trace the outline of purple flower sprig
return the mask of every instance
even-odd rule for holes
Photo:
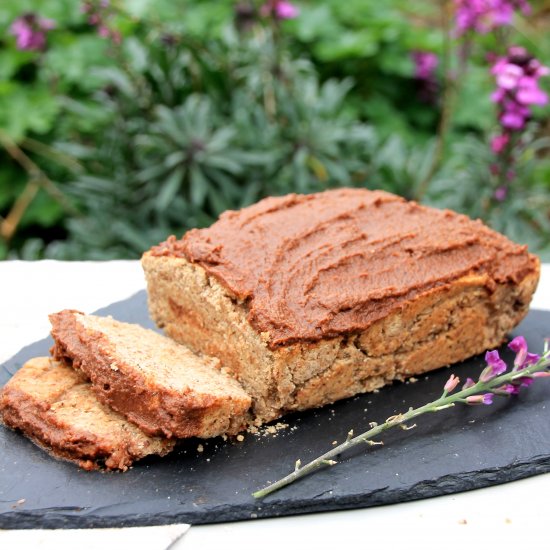
[[[550,74],[550,68],[546,67],[523,47],[513,46],[507,49],[506,55],[493,60],[491,72],[495,79],[496,87],[490,98],[497,105],[499,128],[498,132],[491,140],[490,146],[495,156],[495,161],[491,166],[491,173],[498,177],[497,184],[494,194],[494,199],[500,202],[506,199],[509,186],[511,182],[515,177],[516,147],[521,142],[523,133],[532,114],[531,109],[533,105],[545,106],[549,101],[548,94],[539,87],[539,79]]]
[[[549,96],[539,87],[539,79],[550,74],[550,69],[542,64],[522,47],[513,46],[509,48],[506,56],[498,58],[492,67],[491,72],[495,78],[497,88],[490,97],[499,107],[499,121],[505,130],[511,131],[516,130],[523,130],[527,121],[531,114],[530,105],[547,105]],[[509,137],[505,132],[494,145],[493,150],[498,153],[508,143]]]
[[[384,444],[373,439],[386,430],[398,426],[405,430],[415,428],[415,424],[409,425],[410,421],[426,413],[434,413],[461,404],[474,406],[479,405],[491,405],[496,396],[510,397],[519,393],[521,389],[529,386],[538,378],[550,377],[550,358],[549,339],[545,341],[543,355],[529,353],[524,336],[518,336],[507,345],[516,354],[512,368],[508,371],[507,365],[500,357],[498,351],[488,351],[485,356],[486,366],[481,373],[477,382],[468,377],[459,391],[455,391],[460,383],[460,379],[452,373],[444,386],[443,393],[439,398],[416,409],[410,408],[407,412],[393,415],[380,424],[374,422],[370,423],[371,428],[355,437],[351,429],[345,441],[302,467],[300,459],[296,461],[294,471],[286,476],[262,489],[253,493],[254,498],[262,498],[325,466],[332,466],[337,464],[336,458],[342,453],[359,444],[366,444],[371,446]]]

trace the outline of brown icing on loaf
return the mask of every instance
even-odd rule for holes
[[[243,210],[226,212],[210,228],[189,230],[180,241],[172,237],[152,249],[152,255],[180,256],[200,265],[236,296],[247,303],[250,323],[260,332],[266,333],[270,348],[302,341],[317,341],[326,337],[361,331],[418,296],[440,285],[447,285],[465,275],[482,275],[489,292],[496,283],[518,282],[536,269],[537,259],[527,252],[527,247],[515,244],[481,223],[450,211],[425,207],[385,192],[360,189],[339,189],[311,195],[292,195],[266,199]]]

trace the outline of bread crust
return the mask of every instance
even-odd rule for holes
[[[487,274],[469,274],[447,284],[428,290],[396,311],[373,323],[367,330],[312,342],[302,342],[271,349],[268,345],[269,335],[257,332],[248,321],[247,306],[200,266],[180,257],[155,255],[147,251],[141,259],[147,282],[149,310],[152,318],[169,336],[193,349],[218,357],[224,366],[240,383],[253,398],[252,413],[256,423],[272,420],[289,411],[321,406],[360,393],[374,390],[396,379],[400,380],[460,361],[501,344],[510,330],[525,317],[540,274],[540,262],[535,259],[535,269],[518,282],[495,283]]]
[[[202,358],[163,336],[137,326],[83,314],[79,312],[65,310],[50,316],[54,345],[51,351],[53,357],[82,371],[91,382],[91,386],[100,401],[122,414],[149,435],[173,438],[199,437],[206,438],[240,431],[244,425],[252,400],[236,382],[219,370],[219,361],[211,358]],[[144,344],[148,344],[152,354],[146,358],[142,353]],[[122,340],[115,340],[115,330],[123,334]],[[133,346],[137,351],[129,357]],[[180,381],[185,374],[188,380]]]
[[[81,374],[68,367],[47,357],[39,357],[30,360],[13,376],[0,392],[0,417],[6,426],[22,431],[29,439],[55,457],[74,462],[86,470],[104,469],[111,470],[127,470],[133,462],[152,454],[165,455],[173,449],[175,442],[155,437],[149,437],[118,414],[100,403]]]

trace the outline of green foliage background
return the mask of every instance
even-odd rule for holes
[[[0,214],[5,220],[32,183],[36,189],[14,231],[0,240],[0,257],[83,259],[135,258],[171,233],[181,235],[187,228],[210,224],[223,209],[243,207],[266,195],[315,191],[334,186],[362,186],[384,189],[440,207],[448,207],[482,219],[550,260],[550,164],[547,139],[550,127],[550,109],[539,109],[518,151],[517,172],[505,202],[492,197],[498,183],[490,168],[494,159],[487,143],[497,130],[495,110],[489,98],[494,85],[487,65],[486,52],[503,53],[506,42],[524,45],[543,62],[550,64],[549,8],[545,2],[533,2],[534,15],[503,34],[475,37],[453,104],[452,119],[439,152],[436,142],[442,99],[430,104],[420,98],[410,53],[416,49],[444,53],[446,3],[360,0],[299,1],[300,17],[280,24],[258,15],[253,21],[235,20],[235,3],[229,0],[130,0],[111,4],[109,25],[123,35],[120,46],[99,36],[78,3],[71,0],[5,0],[0,7],[0,171]],[[8,30],[14,19],[28,10],[57,21],[45,52],[19,52]],[[25,169],[13,151],[21,151],[30,162]],[[441,92],[445,66],[438,73]]]

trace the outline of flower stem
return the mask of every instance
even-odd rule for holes
[[[515,369],[484,382],[479,381],[471,386],[449,395],[446,390],[438,399],[415,409],[411,408],[406,412],[398,414],[388,418],[385,422],[379,425],[371,424],[371,428],[358,436],[352,437],[350,432],[346,441],[303,466],[297,461],[295,471],[262,489],[253,493],[254,498],[262,498],[325,466],[337,464],[333,459],[348,450],[360,444],[366,444],[371,446],[383,444],[383,443],[372,439],[392,427],[399,426],[406,430],[410,428],[406,422],[427,413],[434,413],[444,409],[452,407],[457,403],[466,403],[468,397],[481,393],[485,393],[521,378],[528,378],[535,372],[545,371],[550,364],[550,351],[545,348],[544,354],[536,363],[521,370]]]
[[[428,171],[418,185],[415,191],[415,196],[416,200],[421,200],[426,193],[433,177],[439,168],[443,160],[446,140],[449,132],[451,123],[458,79],[454,77],[451,65],[451,58],[453,53],[451,39],[451,12],[452,6],[450,2],[443,2],[441,6],[441,13],[443,33],[443,43],[442,56],[444,77],[440,119],[438,125],[434,153]]]

